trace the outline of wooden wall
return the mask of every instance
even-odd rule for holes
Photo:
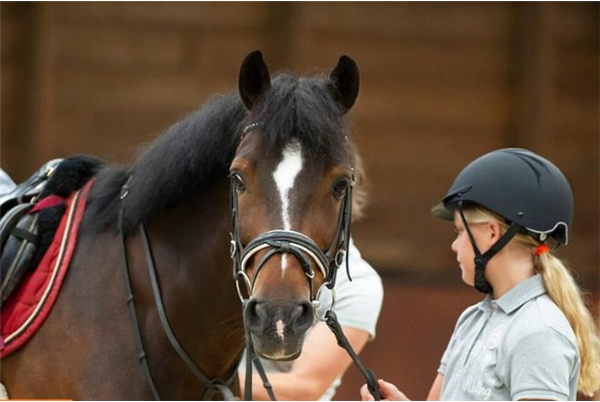
[[[430,217],[428,208],[443,195],[456,174],[472,159],[494,148],[513,146],[529,147],[559,164],[573,184],[577,206],[572,244],[563,252],[592,287],[598,272],[599,182],[598,57],[598,3],[519,4],[499,3],[46,3],[18,4],[2,3],[2,166],[20,180],[48,158],[82,152],[121,162],[131,162],[139,145],[151,141],[159,132],[214,94],[235,88],[240,61],[251,49],[262,49],[273,71],[284,67],[298,73],[322,72],[334,66],[339,54],[350,54],[361,66],[362,86],[359,101],[352,113],[357,140],[368,168],[371,204],[365,220],[356,226],[356,239],[366,255],[378,268],[451,281],[455,273],[449,245],[453,234],[447,225]]]
[[[420,296],[443,300],[444,295],[428,285],[461,285],[450,243],[454,237],[450,226],[429,216],[429,208],[445,193],[455,175],[472,159],[498,147],[527,147],[553,160],[565,172],[575,192],[576,212],[571,244],[558,254],[570,262],[586,288],[597,292],[599,283],[600,166],[599,123],[599,3],[590,3],[216,3],[1,3],[1,166],[19,181],[49,158],[87,152],[115,162],[128,163],[135,157],[137,148],[153,139],[165,128],[216,93],[235,89],[240,62],[249,51],[261,48],[270,67],[306,74],[332,69],[341,53],[355,58],[361,69],[361,94],[353,112],[355,137],[367,166],[371,202],[364,220],[355,226],[355,238],[364,255],[383,274],[391,300],[398,300],[399,283],[425,287],[429,291],[413,292],[414,304],[384,306],[387,319],[402,318],[403,306],[430,315]],[[430,320],[433,348],[443,348],[452,326]],[[432,378],[412,378],[410,386],[427,387]],[[377,338],[381,346],[395,341],[394,334]],[[380,359],[390,359],[383,350]]]

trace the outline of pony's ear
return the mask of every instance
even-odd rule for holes
[[[333,91],[335,99],[342,106],[345,114],[354,104],[359,92],[359,70],[357,65],[354,60],[347,56],[344,55],[340,57],[337,65],[331,73],[330,78],[334,86]]]
[[[247,109],[250,111],[256,102],[271,86],[270,75],[267,67],[263,59],[261,52],[257,50],[248,54],[242,63],[239,75],[239,93]]]

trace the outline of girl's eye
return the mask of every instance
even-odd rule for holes
[[[344,178],[340,180],[333,186],[332,191],[333,196],[337,199],[340,199],[345,196],[346,193],[348,189],[349,184],[348,180]]]

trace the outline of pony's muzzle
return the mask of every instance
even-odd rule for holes
[[[315,316],[313,305],[308,301],[304,300],[280,305],[274,305],[256,297],[248,299],[244,313],[244,319],[248,331],[252,337],[256,351],[261,356],[274,360],[289,360],[297,357],[301,351],[305,334],[312,324]]]
[[[305,333],[312,324],[314,319],[314,311],[312,303],[308,301],[302,301],[281,306],[273,306],[266,302],[253,296],[248,301],[244,313],[244,317],[248,330],[255,335],[259,335],[268,331],[271,326],[278,327],[278,322],[280,327],[284,324],[285,333],[291,335],[301,335]],[[281,335],[281,329],[278,333]]]

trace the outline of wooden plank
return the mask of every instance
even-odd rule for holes
[[[488,88],[482,87],[441,87],[427,83],[396,83],[385,86],[377,87],[373,84],[365,83],[359,99],[359,107],[353,112],[356,118],[367,118],[373,120],[384,120],[391,119],[397,122],[403,120],[427,122],[438,125],[446,125],[454,127],[469,127],[475,129],[488,129],[492,127],[505,127],[508,123],[510,116],[510,104],[511,96],[505,88],[492,86]]]
[[[556,55],[552,46],[551,27],[556,17],[556,9],[549,4],[543,3],[520,3],[517,8],[515,41],[518,45],[515,49],[514,59],[516,66],[516,80],[515,84],[516,104],[516,114],[514,124],[514,141],[527,149],[534,145],[545,144],[552,128],[549,119],[554,106],[555,95],[552,81],[557,63]]]
[[[61,143],[54,145],[54,155],[69,155],[76,153],[92,154],[109,161],[128,164],[135,159],[138,149],[151,142],[166,128],[177,121],[181,116],[181,110],[172,108],[138,109],[125,107],[119,111],[115,110],[73,109],[72,114],[68,114],[69,110],[65,109],[56,119],[56,124],[64,129]],[[53,155],[44,155],[49,158]]]
[[[341,54],[346,54],[355,59],[362,72],[361,78],[367,82],[381,82],[406,81],[415,83],[428,82],[444,85],[462,86],[504,84],[508,81],[508,74],[510,66],[509,48],[505,46],[495,46],[489,43],[470,45],[455,44],[451,46],[432,43],[415,43],[405,38],[399,38],[388,41],[377,40],[369,35],[348,45],[342,36],[328,40],[315,41],[314,49],[309,59],[304,63],[308,66],[333,64]]]
[[[51,6],[56,10],[57,23],[74,23],[90,21],[101,22],[118,22],[123,25],[166,26],[181,28],[216,28],[225,29],[229,27],[240,27],[251,28],[265,24],[265,17],[268,4],[259,2],[229,2],[225,3],[213,2],[200,2],[138,3],[134,2],[108,3],[99,2],[86,4],[82,3],[71,2],[67,3],[55,3]]]
[[[584,48],[557,48],[557,58],[561,60],[556,70],[556,89],[558,98],[564,96],[580,103],[598,102],[598,88],[600,80],[600,43],[598,48],[592,51]]]
[[[585,45],[591,50],[598,50],[598,22],[600,19],[600,5],[596,2],[556,2],[557,14],[561,16],[553,23],[553,37],[558,45],[570,47],[570,46]]]
[[[78,74],[78,70],[64,69],[60,75],[54,78],[61,89],[56,95],[61,105],[71,106],[80,104],[82,109],[86,108],[103,109],[117,109],[123,106],[139,109],[161,106],[165,107],[180,107],[183,111],[201,102],[203,93],[190,84],[194,77],[190,74],[137,74],[125,73],[104,75],[100,74],[92,75]],[[56,111],[60,114],[60,108]]]
[[[194,57],[196,61],[193,66],[198,74],[198,83],[201,85],[206,82],[210,82],[215,79],[229,79],[231,84],[227,88],[233,88],[237,86],[238,75],[241,64],[246,55],[252,51],[262,49],[266,47],[268,43],[268,39],[263,30],[255,29],[248,29],[242,32],[225,33],[221,30],[217,29],[215,30],[206,30],[202,36],[188,39],[195,42],[194,48],[196,53]],[[263,53],[265,60],[271,69],[277,55],[273,54]]]
[[[55,60],[62,70],[71,66],[80,71],[85,71],[89,74],[94,72],[117,73],[127,70],[139,74],[142,70],[146,75],[148,71],[159,70],[174,72],[181,68],[185,57],[186,48],[184,38],[180,32],[168,30],[161,30],[135,29],[122,25],[117,28],[109,29],[104,25],[96,23],[85,25],[64,25],[55,31],[56,50],[54,49],[56,56]]]
[[[508,5],[500,3],[377,3],[373,2],[331,3],[322,2],[306,5],[306,11],[312,31],[323,32],[333,32],[337,35],[352,38],[366,35],[376,38],[388,37],[416,39],[422,41],[439,41],[445,43],[451,43],[455,41],[471,42],[506,41],[509,27],[510,14]]]
[[[3,63],[11,61],[15,57],[15,53],[19,52],[21,43],[20,36],[23,30],[22,24],[14,10],[14,5],[12,6],[3,2],[1,5],[1,22],[0,27],[1,31],[0,40],[1,59]]]
[[[585,137],[596,134],[597,137],[599,122],[598,109],[599,105],[598,98],[591,101],[582,100],[574,95],[567,96],[564,94],[555,100],[556,106],[556,110],[561,112],[552,117],[558,132],[555,136],[558,137],[566,134],[567,138],[581,137]]]
[[[37,5],[33,4],[1,3],[1,41],[2,67],[1,82],[2,86],[1,125],[1,155],[2,167],[10,173],[17,182],[26,178],[33,167],[31,159],[21,157],[26,154],[31,145],[33,135],[31,122],[32,86],[36,76],[32,73],[34,38],[30,23],[34,19]]]
[[[564,252],[584,274],[598,266],[598,195],[598,170],[597,63],[597,5],[556,5],[560,18],[551,21],[545,47],[552,50],[553,73],[531,78],[544,80],[551,93],[545,140],[540,144],[525,135],[523,140],[513,137],[515,105],[513,48],[521,43],[514,37],[515,17],[522,5],[499,3],[398,3],[328,3],[162,4],[44,3],[36,35],[35,91],[31,95],[35,101],[36,138],[30,150],[11,147],[11,152],[34,155],[35,160],[82,151],[125,163],[134,157],[136,144],[151,141],[157,133],[215,93],[235,88],[240,61],[250,51],[261,47],[273,72],[282,67],[300,73],[329,72],[341,53],[355,57],[362,71],[361,94],[352,114],[356,140],[363,154],[369,176],[371,202],[364,221],[356,226],[356,239],[367,257],[381,267],[436,274],[456,268],[449,246],[453,235],[448,225],[429,216],[429,207],[441,197],[465,163],[496,147],[528,145],[563,166],[577,195],[575,240]],[[524,61],[521,70],[532,67]]]

